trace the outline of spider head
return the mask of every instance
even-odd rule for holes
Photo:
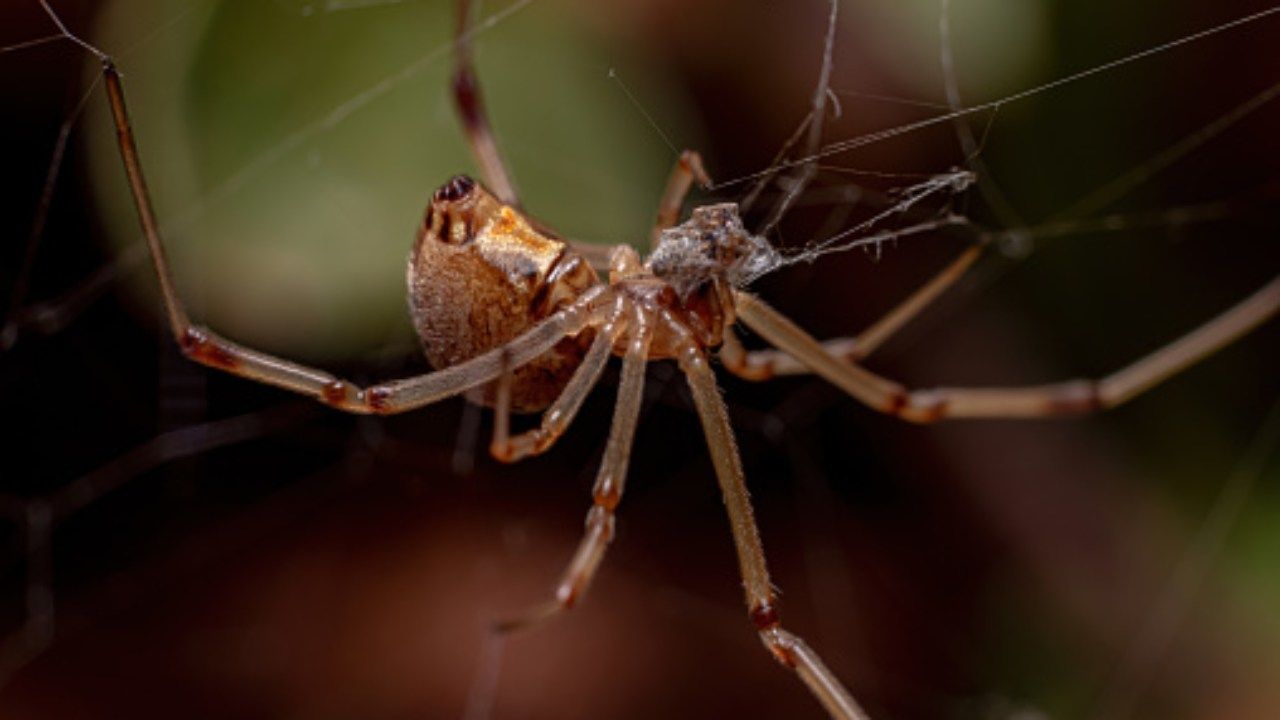
[[[746,231],[735,202],[696,207],[686,222],[663,231],[657,247],[646,261],[646,266],[655,275],[669,282],[683,298],[710,284],[726,283],[735,287],[744,285],[776,261],[777,253],[763,238]]]

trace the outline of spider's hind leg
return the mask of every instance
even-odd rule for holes
[[[459,0],[457,10],[457,26],[454,43],[455,59],[452,85],[454,101],[463,124],[472,153],[480,167],[487,185],[503,203],[519,207],[519,198],[509,171],[491,128],[478,76],[475,69],[472,50],[472,2],[468,0]]]
[[[865,330],[855,336],[822,341],[822,348],[825,353],[848,363],[854,363],[865,359],[957,282],[981,256],[986,248],[983,244],[973,244],[966,249],[890,311]],[[782,350],[770,349],[747,352],[733,333],[728,332],[719,355],[727,370],[744,379],[751,381],[764,381],[777,376],[803,374],[812,372],[809,366]]]
[[[765,646],[781,664],[794,670],[812,693],[832,717],[838,720],[867,720],[866,714],[816,653],[800,638],[782,628],[776,608],[776,600],[744,478],[741,462],[723,401],[705,353],[682,326],[672,320],[668,325],[673,333],[683,336],[682,349],[677,358],[687,378],[705,434],[732,528],[749,614]]]
[[[735,291],[735,300],[740,320],[766,340],[854,398],[877,410],[912,422],[925,423],[951,418],[1037,418],[1078,414],[1108,409],[1126,402],[1220,350],[1280,314],[1280,275],[1245,299],[1181,337],[1099,379],[1080,379],[1035,386],[993,387],[945,387],[928,390],[911,389],[829,353],[824,346],[790,320],[748,292]]]
[[[586,518],[586,532],[556,589],[554,598],[534,607],[511,619],[499,622],[494,628],[501,633],[509,633],[533,627],[574,605],[587,589],[601,562],[614,533],[614,511],[621,498],[638,417],[650,344],[653,334],[649,321],[637,310],[627,327],[628,343],[623,362],[617,401],[604,455],[593,489],[593,505]]]
[[[564,338],[600,322],[603,309],[611,303],[608,289],[600,286],[583,294],[576,302],[545,319],[505,346],[445,369],[363,388],[318,369],[262,352],[227,340],[208,328],[193,323],[176,288],[143,172],[141,158],[129,118],[122,80],[111,58],[101,55],[103,79],[126,176],[159,285],[170,330],[185,355],[198,362],[229,373],[308,396],[339,409],[354,413],[392,414],[407,411],[465,391],[501,376],[505,364],[520,366],[530,362]]]

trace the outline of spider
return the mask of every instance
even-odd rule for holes
[[[951,418],[1064,416],[1118,406],[1253,329],[1280,311],[1280,277],[1188,335],[1102,379],[1017,388],[947,388],[913,391],[858,364],[957,280],[985,250],[976,242],[881,320],[856,337],[819,342],[747,290],[748,281],[774,258],[769,242],[745,227],[736,204],[697,206],[682,223],[678,213],[694,183],[711,184],[697,153],[683,152],[661,200],[646,259],[626,245],[606,251],[564,240],[524,212],[491,132],[471,57],[468,1],[459,0],[453,95],[485,183],[457,175],[432,195],[409,261],[408,280],[414,323],[435,372],[362,388],[325,372],[241,346],[190,320],[172,279],[129,119],[122,81],[111,58],[98,52],[124,166],[164,299],[169,326],[185,354],[201,364],[309,396],[343,411],[366,414],[399,414],[460,393],[496,411],[491,453],[500,460],[513,461],[546,451],[564,433],[612,354],[623,357],[618,398],[582,539],[551,600],[498,625],[502,633],[528,629],[576,604],[585,593],[613,536],[615,511],[622,497],[647,362],[673,359],[685,375],[704,431],[732,527],[749,616],[766,648],[781,664],[795,671],[833,718],[861,718],[867,715],[809,646],[782,626],[733,435],[709,360],[714,352],[729,371],[750,380],[813,372],[873,409],[919,424]],[[748,353],[734,332],[738,320],[775,347]],[[543,412],[539,427],[512,435],[511,412]],[[788,196],[798,195],[807,180],[802,173]],[[821,99],[815,99],[815,117],[821,117]]]

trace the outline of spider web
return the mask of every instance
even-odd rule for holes
[[[941,251],[976,240],[1004,249],[1005,259],[982,269],[956,296],[891,348],[892,359],[922,345],[934,331],[955,337],[952,327],[962,300],[965,313],[982,313],[1002,298],[1035,305],[1066,335],[1084,345],[1089,331],[1063,329],[1075,316],[1106,316],[1116,295],[1088,289],[1096,282],[1077,271],[1050,281],[1046,289],[1028,287],[1051,275],[1037,274],[1051,260],[1103,275],[1098,288],[1121,286],[1097,258],[1112,257],[1116,267],[1144,270],[1143,282],[1155,297],[1183,299],[1186,278],[1203,274],[1211,279],[1186,293],[1200,297],[1196,318],[1147,310],[1138,314],[1152,328],[1133,339],[1133,332],[1111,334],[1101,344],[1117,346],[1116,354],[1085,356],[1067,373],[1107,362],[1175,336],[1274,273],[1274,144],[1259,128],[1275,117],[1276,70],[1263,49],[1267,32],[1274,33],[1278,9],[1236,10],[1211,18],[1206,11],[1178,13],[1166,5],[1134,9],[1152,28],[1141,37],[1123,36],[1104,48],[1074,48],[1056,72],[1040,71],[1019,87],[991,95],[966,90],[965,3],[951,8],[955,30],[939,7],[932,8],[931,22],[942,22],[951,43],[929,42],[940,68],[928,86],[849,74],[858,35],[842,24],[834,47],[837,67],[827,88],[791,83],[786,98],[776,87],[761,94],[795,112],[772,122],[751,121],[747,131],[718,130],[730,126],[724,115],[743,106],[706,109],[717,104],[706,70],[690,62],[691,103],[708,118],[707,143],[699,143],[697,128],[678,121],[680,102],[658,106],[658,81],[619,56],[606,53],[603,67],[570,60],[608,89],[605,67],[616,67],[640,103],[676,142],[709,150],[716,198],[741,199],[754,182],[769,178],[760,189],[758,225],[769,225],[768,211],[783,202],[794,205],[768,236],[780,251],[776,261],[753,278],[786,309],[808,314],[815,333],[849,333],[880,309],[859,297],[811,289],[839,287],[856,271],[871,290],[894,284],[899,294],[911,282],[890,265],[905,265],[918,277]],[[103,315],[122,277],[145,278],[145,259],[130,236],[129,250],[95,262],[92,242],[112,221],[94,216],[114,212],[129,217],[117,179],[113,190],[79,144],[103,128],[102,98],[91,67],[76,83],[85,56],[38,16],[15,26],[32,32],[1,40],[0,60],[27,73],[22,57],[52,57],[62,66],[21,85],[45,96],[64,96],[54,122],[8,134],[10,145],[28,144],[21,138],[43,137],[39,163],[22,165],[20,211],[6,227],[25,240],[19,253],[9,252],[5,288],[12,289],[3,341],[7,362],[5,386],[15,393],[14,418],[67,413],[67,424],[36,422],[31,432],[64,437],[62,443],[84,446],[34,466],[34,454],[15,449],[18,466],[2,504],[11,521],[6,611],[14,631],[4,646],[5,660],[11,673],[39,657],[54,642],[92,626],[105,607],[126,607],[157,591],[158,579],[180,566],[199,566],[220,553],[250,553],[249,548],[282,514],[313,506],[350,476],[389,461],[396,475],[415,475],[414,463],[429,462],[429,467],[448,468],[456,450],[453,429],[474,419],[459,408],[433,410],[423,422],[388,429],[376,424],[316,419],[321,413],[307,405],[258,394],[248,401],[223,399],[233,386],[176,361],[167,340],[144,329],[123,311]],[[351,122],[446,67],[449,46],[443,41],[415,51],[407,63],[385,63],[339,90],[340,100],[294,122],[248,150],[249,162],[211,172],[165,216],[169,235],[193,235],[211,216],[234,216],[264,187],[264,174],[281,165],[341,176],[346,170],[330,146]],[[749,437],[773,437],[789,456],[788,467],[808,489],[796,501],[810,518],[829,511],[812,507],[831,477],[852,477],[833,469],[830,448],[802,436],[807,429],[830,434],[831,400],[793,389],[781,401],[750,396],[737,411]],[[1185,414],[1188,408],[1217,407],[1210,437],[1182,435],[1187,445],[1210,445],[1202,453],[1218,462],[1197,460],[1196,466],[1220,469],[1222,477],[1242,450],[1263,412],[1257,409],[1221,410],[1244,402],[1239,385],[1205,383],[1212,403],[1165,401],[1152,416]],[[538,131],[512,128],[511,113],[498,114],[496,126],[515,162],[522,189],[549,196],[533,167],[540,163],[582,178],[577,191],[601,175],[598,156],[564,157],[565,147],[539,141]],[[121,58],[130,92],[145,96],[145,71],[128,63],[131,51],[182,36],[183,27],[213,7],[197,1],[128,20],[129,43],[109,50]],[[671,158],[634,117],[629,125],[610,115],[601,123],[638,136],[641,163],[616,159],[618,174],[634,176],[618,193],[638,198],[629,217],[647,218]],[[848,542],[847,516],[836,514],[807,528],[809,551],[802,563],[815,589],[850,581],[839,539]],[[1162,74],[1180,75],[1196,63],[1226,74],[1211,92],[1198,83],[1190,101],[1160,119],[1139,112],[1125,95],[1140,96]],[[1025,703],[1034,708],[1053,702],[1020,696],[1016,681],[992,682],[994,698],[965,698],[911,709],[916,715],[979,702],[984,713],[1011,714]],[[399,2],[277,3],[299,22],[394,12]],[[400,326],[384,324],[364,340],[381,354],[356,371],[385,376],[405,368],[393,358],[411,348]],[[826,126],[816,153],[801,147],[770,161],[795,124],[803,122],[813,97],[824,97]],[[16,386],[46,364],[63,372],[89,373],[92,382],[70,382],[42,402]],[[519,2],[487,10],[482,34],[513,31],[550,3]],[[1135,114],[1152,127],[1138,134],[1104,121],[1102,137],[1138,137],[1146,140],[1140,147],[1092,149],[1097,136],[1089,125],[1111,115]],[[310,463],[284,460],[256,449],[243,455],[217,455],[220,448],[233,448],[300,427],[284,454],[310,454]],[[284,479],[269,482],[277,492],[245,489],[248,482],[221,495],[196,492],[199,501],[183,502],[184,493],[232,474],[253,475],[257,481],[279,472]],[[215,538],[158,563],[126,559],[146,546],[186,534]],[[153,409],[127,429],[85,439],[86,427],[109,426],[118,415],[110,406],[137,392],[134,403]],[[1190,451],[1168,453],[1141,472],[1192,488],[1197,470],[1176,471]],[[796,72],[811,85],[818,59],[813,39],[821,29],[801,34],[805,51],[779,46],[778,56],[795,56]],[[269,508],[231,522],[234,532],[209,520],[203,501]],[[109,355],[115,348],[103,340],[143,345],[144,368],[121,368],[122,363],[92,355]],[[1278,389],[1252,361],[1238,357],[1231,369],[1256,378],[1261,402]],[[105,409],[80,417],[75,428],[68,407],[94,391],[108,396]],[[88,544],[111,537],[123,547],[85,560],[68,557]],[[588,202],[559,184],[574,208],[603,205],[603,216],[617,221],[619,212],[607,198]],[[817,622],[837,626],[823,631],[838,637],[855,631],[824,617],[839,617],[840,603],[829,599]],[[63,6],[57,8],[74,31],[88,36],[89,12]],[[1114,163],[1092,163],[1092,174],[1070,167],[1068,147],[1090,160],[1114,152]],[[108,519],[114,513],[149,522],[152,533],[123,531]],[[590,465],[592,437],[570,446],[568,464]],[[394,239],[401,256],[417,210],[399,212],[392,225],[407,230]],[[1162,256],[1175,254],[1184,244],[1209,244],[1198,254],[1179,256],[1191,269],[1175,269]],[[447,100],[426,108],[433,128],[448,126]],[[798,169],[813,167],[814,181],[788,202]],[[1085,87],[1107,88],[1112,106],[1090,107]],[[1041,172],[1019,172],[1010,155],[1032,153]],[[996,360],[949,366],[962,374],[1002,368]],[[650,399],[659,408],[680,403],[659,381]],[[148,133],[139,127],[147,169],[164,162],[165,153],[148,153]],[[1100,479],[1123,477],[1114,460],[1092,466]],[[288,476],[322,477],[321,489],[299,490]],[[1115,715],[1134,685],[1122,685],[1118,699],[1097,701]],[[653,477],[659,459],[636,459],[635,475]],[[359,237],[366,226],[362,209],[348,210],[357,219],[343,234]],[[731,48],[704,41],[703,55],[733,57]],[[980,443],[951,451],[974,467]],[[1027,437],[1022,431],[997,432],[996,448]],[[1056,255],[1055,246],[1090,243],[1081,254]],[[334,350],[303,349],[301,353],[353,362]],[[643,238],[643,224],[602,240]],[[1043,549],[1039,536],[1022,537],[1028,555]],[[195,296],[212,295],[216,313],[218,289],[193,284]],[[589,222],[567,228],[578,235],[600,236]],[[1146,421],[1157,430],[1178,434],[1171,421]],[[867,21],[875,12],[841,9],[845,16]],[[951,437],[922,441],[936,447],[963,444]],[[765,504],[780,494],[772,486],[756,491]],[[587,113],[554,117],[553,124],[570,125]],[[313,202],[342,204],[342,195],[313,198]],[[850,306],[824,314],[834,297]],[[903,146],[945,147],[943,151],[915,152]],[[175,532],[154,518],[170,512]],[[894,697],[891,680],[881,679],[879,690]],[[399,142],[434,145],[420,134]],[[496,87],[489,90],[497,114],[502,111]],[[943,460],[906,466],[936,470]],[[580,37],[617,28],[590,26]],[[927,373],[928,364],[893,365]],[[969,512],[997,514],[995,503]],[[135,568],[112,580],[112,567]],[[68,263],[63,248],[82,246]],[[547,114],[525,100],[528,115]],[[677,615],[699,602],[682,599]],[[562,228],[561,209],[546,210]],[[91,359],[73,363],[59,357],[88,355]],[[577,519],[552,518],[572,530]],[[1074,34],[1100,30],[1102,19]],[[552,500],[533,497],[531,504],[546,507]],[[112,587],[138,588],[114,597]],[[735,620],[737,609],[714,607]],[[5,95],[19,98],[23,91],[5,87]],[[177,463],[165,479],[157,469]],[[82,325],[101,331],[77,336]],[[429,179],[412,192],[425,196]],[[838,595],[847,599],[854,591],[846,586]],[[1261,671],[1276,659],[1260,658]],[[1233,163],[1235,157],[1249,158],[1247,166]],[[745,24],[753,12],[739,8]]]

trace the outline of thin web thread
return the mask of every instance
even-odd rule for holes
[[[1241,18],[1218,25],[1105,63],[998,99],[934,117],[830,144],[814,155],[783,163],[781,167],[792,167],[835,154],[865,146],[960,118],[998,108],[1081,80],[1224,32],[1257,22],[1280,13],[1280,4]],[[772,167],[713,184],[710,189],[717,190],[737,185],[777,171],[778,167]]]
[[[795,263],[816,261],[821,256],[857,248],[870,248],[878,252],[884,244],[899,239],[896,231],[880,232],[870,236],[859,236],[876,224],[906,212],[926,198],[943,193],[958,196],[983,177],[973,172],[957,172],[933,177],[898,191],[903,199],[864,222],[797,251],[772,253],[755,261],[747,283]],[[777,163],[766,170],[717,184],[718,189],[749,179],[766,178],[780,169],[811,162],[816,158],[947,121],[958,121],[974,112],[997,111],[1001,106],[1198,40],[1252,23],[1280,12],[1280,5],[1124,57],[982,105],[955,110],[941,116],[829,145],[821,152],[796,161]],[[1100,187],[1071,209],[1056,216],[1060,220],[1085,211],[1096,211],[1117,200],[1280,95],[1279,82],[1177,142],[1124,175]],[[950,49],[949,0],[943,0],[940,24],[941,57],[949,102],[954,106],[959,100]],[[1001,232],[981,230],[976,233],[982,240],[1003,239],[1019,243],[1037,235],[1045,237],[1044,229],[1024,228]],[[1059,236],[1074,230],[1123,226],[1123,216],[1112,215],[1104,222],[1054,223],[1052,232]],[[922,228],[977,227],[960,215],[949,215],[934,222],[909,226],[910,234],[918,234]],[[978,162],[980,147],[966,127],[956,129],[971,162]],[[999,214],[1015,220],[1018,215],[988,179],[986,195],[996,195]],[[1167,215],[1172,225],[1203,220],[1175,209]]]

